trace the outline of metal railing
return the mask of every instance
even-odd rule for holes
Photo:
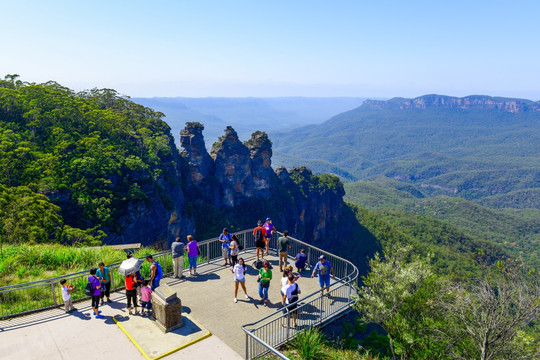
[[[332,265],[336,276],[330,286],[330,297],[322,296],[319,290],[301,299],[296,310],[298,327],[291,329],[292,312],[279,310],[255,322],[242,326],[246,339],[246,359],[252,359],[271,353],[282,359],[288,359],[275,348],[296,337],[298,333],[307,328],[325,323],[349,310],[352,303],[358,276],[358,269],[349,261],[289,236],[292,248],[288,249],[288,254],[298,254],[302,248],[306,250],[308,266],[313,267],[322,254]],[[59,282],[65,278],[75,289],[71,296],[73,301],[84,300],[90,298],[83,293],[89,274],[88,270],[44,280],[0,287],[0,319],[12,317],[57,307],[63,304]],[[222,245],[217,237],[198,242],[200,253],[197,263],[201,265],[222,259]],[[172,274],[173,264],[171,250],[153,254],[154,260],[158,261],[162,267],[164,276]],[[116,272],[121,262],[108,265],[111,278],[111,292],[124,289],[124,276]],[[254,249],[255,242],[252,229],[234,233],[246,252]],[[148,277],[150,263],[145,262],[141,270],[143,276]],[[274,245],[279,233],[275,233],[270,244],[271,250],[276,251]],[[183,268],[187,268],[187,256],[184,256],[184,264]],[[290,326],[285,328],[282,324]]]
[[[299,300],[296,309],[291,311],[287,308],[279,310],[253,323],[247,324],[242,327],[245,333],[246,339],[245,355],[246,359],[254,359],[271,353],[279,358],[287,360],[288,358],[277,350],[279,346],[291,340],[304,330],[330,321],[349,311],[354,301],[353,296],[356,292],[356,287],[358,276],[358,269],[349,261],[299,240],[290,237],[292,248],[288,253],[297,254],[303,247],[308,257],[308,263],[312,268],[318,260],[320,255],[325,255],[326,260],[331,263],[335,273],[335,280],[331,284],[328,292],[324,291],[325,296],[318,290]],[[293,312],[297,318],[297,326],[292,328]]]
[[[89,299],[83,292],[88,281],[89,270],[78,272],[43,280],[0,287],[0,319],[12,317],[57,307],[63,304],[60,282],[63,278],[75,287],[71,295],[73,301],[77,301]],[[198,264],[203,264],[222,257],[221,244],[217,237],[197,243],[201,252],[198,259]],[[153,254],[153,258],[160,263],[164,276],[172,274],[173,270],[173,264],[171,250]],[[124,276],[116,272],[121,262],[107,265],[110,271],[111,283],[111,293],[125,288]],[[252,229],[234,233],[239,239],[240,244],[245,247],[245,241],[253,241]],[[143,276],[148,278],[150,263],[145,262],[141,270]],[[184,256],[184,269],[188,264],[187,256]]]

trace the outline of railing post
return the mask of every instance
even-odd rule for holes
[[[249,336],[247,332],[245,334],[246,338],[245,347],[245,359],[248,360],[249,360]]]
[[[210,262],[210,243],[208,242],[207,241],[206,246],[207,260],[207,264],[211,263]]]
[[[51,287],[53,299],[54,305],[57,305],[56,296],[54,285],[54,281],[51,281]]]
[[[286,336],[287,342],[289,341],[290,337],[290,312],[288,306],[287,309],[287,321]]]

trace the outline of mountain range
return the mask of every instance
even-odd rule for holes
[[[259,98],[188,98],[184,97],[164,98],[155,98],[132,98],[134,102],[151,108],[164,114],[164,119],[171,128],[176,144],[180,147],[178,135],[183,128],[186,122],[198,122],[204,124],[208,148],[212,145],[211,141],[222,135],[225,128],[230,125],[236,130],[240,138],[248,139],[253,132],[259,130],[268,132],[293,128],[310,124],[322,123],[336,114],[355,108],[361,105],[365,98],[347,97],[323,98],[293,97]]]
[[[413,99],[394,98],[386,101],[366,100],[360,107],[337,115],[323,123],[270,134],[274,140],[274,164],[289,166],[304,164],[310,166],[316,172],[329,172],[338,175],[346,181],[370,180],[382,175],[409,184],[413,184],[427,196],[446,195],[460,197],[495,207],[540,208],[540,103],[528,100],[479,96],[459,98],[437,95],[427,95]]]

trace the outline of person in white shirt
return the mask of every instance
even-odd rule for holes
[[[239,284],[241,284],[243,290],[245,294],[245,299],[249,299],[245,285],[245,273],[247,268],[244,263],[244,259],[240,257],[237,264],[233,266],[235,267],[231,270],[234,275],[235,288],[234,295],[234,302],[237,303],[237,296]]]
[[[293,323],[292,328],[296,328],[297,324],[297,313],[296,309],[297,307],[297,303],[299,299],[298,295],[301,293],[300,289],[298,285],[295,281],[295,278],[293,274],[288,274],[288,284],[285,289],[284,294],[282,300],[282,305],[287,309],[292,315]],[[287,327],[287,324],[283,324],[283,327]]]

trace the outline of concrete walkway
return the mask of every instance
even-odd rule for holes
[[[70,315],[65,313],[60,309],[54,309],[12,319],[0,321],[0,359],[75,359],[79,360],[103,358],[110,359],[145,359],[142,355],[112,320],[112,316],[127,316],[125,297],[122,292],[112,294],[113,303],[100,307],[106,319],[95,319],[91,314],[90,301],[85,301],[74,304],[79,310]],[[250,299],[246,300],[240,287],[237,304],[233,302],[234,282],[230,267],[225,267],[221,261],[203,265],[198,270],[199,275],[195,277],[187,277],[181,280],[169,278],[161,280],[175,289],[182,301],[183,310],[212,333],[212,336],[168,356],[164,359],[242,359],[245,354],[245,335],[241,329],[242,325],[255,321],[281,308],[279,283],[281,276],[275,255],[268,258],[273,265],[273,279],[269,290],[270,306],[266,307],[259,305],[258,286],[256,279],[257,271],[249,266],[248,270],[246,285]],[[310,272],[304,272],[298,282],[302,291],[301,298],[318,289],[318,280],[309,278]],[[254,255],[250,253],[241,255],[250,266],[254,259]]]

